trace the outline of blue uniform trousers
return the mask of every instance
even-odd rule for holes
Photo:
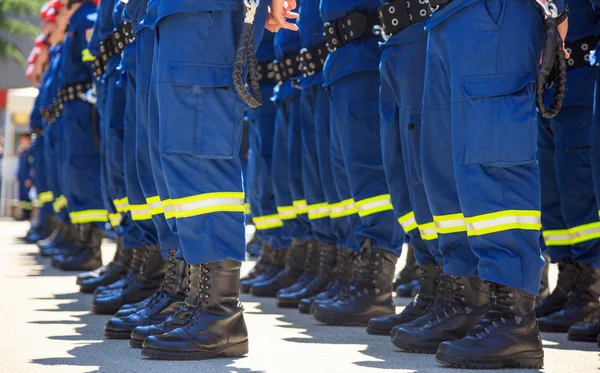
[[[240,261],[245,260],[245,202],[241,164],[239,154],[245,106],[233,87],[232,70],[236,48],[243,21],[243,11],[179,12],[162,18],[157,25],[154,66],[152,78],[156,91],[156,99],[150,99],[151,106],[156,103],[156,116],[150,114],[150,143],[154,138],[159,144],[159,160],[152,159],[153,172],[161,171],[164,178],[157,183],[160,198],[169,197],[170,203],[165,210],[171,228],[179,237],[181,253],[189,264],[209,263],[229,259]],[[261,37],[263,29],[259,27],[254,31],[257,38]],[[256,23],[264,22],[264,17],[257,14]],[[154,118],[158,118],[158,132],[153,126]],[[155,163],[159,163],[161,168],[155,168]],[[182,44],[181,40],[190,41]]]
[[[274,157],[273,156],[276,110],[275,106],[266,95],[263,95],[263,105],[249,113],[249,122],[251,129],[251,140],[250,144],[253,160],[253,176],[251,182],[251,206],[254,223],[261,241],[269,243],[273,249],[278,250],[289,246],[290,242],[284,237],[283,222],[278,214],[274,191],[274,182],[272,178]]]
[[[276,102],[277,112],[275,122],[275,130],[273,142],[273,160],[271,177],[278,213],[284,224],[284,237],[288,239],[295,239],[301,241],[311,240],[310,228],[302,186],[292,184],[297,183],[302,183],[301,134],[299,103],[300,99],[300,92],[298,91]]]
[[[539,117],[539,140],[538,156],[542,185],[542,246],[553,262],[569,259],[596,267],[600,267],[600,225],[591,164],[591,133],[594,107],[583,104],[584,100],[568,100],[555,118],[549,120]],[[594,88],[597,70],[591,66],[574,69],[567,73],[568,97],[592,96]]]
[[[410,245],[414,248],[415,257],[419,264],[441,264],[442,259],[437,246],[437,235],[424,186],[421,165],[421,109],[425,71],[426,37],[416,42],[394,44],[383,48],[380,67],[381,73],[380,104],[382,152],[387,183],[396,217],[408,236]],[[423,27],[419,24],[410,27]]]
[[[355,210],[360,218],[360,223],[355,226],[354,234],[357,242],[362,243],[365,239],[370,238],[373,246],[399,255],[403,244],[405,235],[395,217],[387,185],[382,158],[380,130],[379,99],[378,94],[380,83],[380,71],[369,71],[348,75],[330,84],[331,98],[332,132],[337,135],[332,141],[332,151],[342,153],[334,154],[334,162],[343,162]]]
[[[137,148],[136,159],[140,180],[140,184],[146,198],[145,215],[149,213],[156,228],[159,245],[164,250],[179,248],[179,240],[167,223],[167,215],[174,221],[174,216],[168,215],[166,210],[169,206],[170,200],[163,174],[160,158],[159,141],[159,123],[157,101],[155,88],[156,82],[151,82],[155,66],[155,38],[153,29],[144,28],[137,34],[136,63],[136,101],[137,105],[136,112],[136,144]]]
[[[43,138],[44,144],[44,151],[42,156],[47,160],[47,170],[45,174],[45,178],[47,187],[45,194],[39,193],[38,197],[41,203],[43,203],[43,208],[51,214],[55,214],[53,206],[55,200],[60,194],[57,187],[58,183],[57,179],[58,171],[58,158],[55,147],[55,139],[56,135],[53,127],[48,125],[45,129],[45,134]]]
[[[141,232],[140,241],[149,244],[156,245],[158,242],[156,228],[152,220],[145,196],[141,187],[141,179],[138,171],[137,160],[138,144],[136,143],[137,129],[137,125],[136,120],[137,116],[136,109],[137,104],[136,95],[136,69],[135,67],[127,71],[126,86],[126,105],[124,121],[124,170],[125,182],[129,206],[127,217],[132,219],[133,223]],[[149,158],[144,161],[149,164]],[[131,210],[133,205],[136,210]],[[147,154],[147,148],[145,154]]]
[[[73,224],[95,223],[104,224],[108,219],[108,213],[104,206],[102,198],[100,174],[100,150],[97,141],[98,134],[93,133],[93,128],[91,124],[93,107],[88,103],[81,101],[72,101],[64,104],[64,108],[62,113],[63,137],[65,144],[63,172],[64,194],[68,202],[68,207],[70,218]]]
[[[328,201],[325,192],[321,169],[321,163],[330,161],[329,153],[326,159],[319,159],[317,139],[322,133],[323,129],[329,130],[329,125],[322,123],[317,124],[318,121],[329,123],[329,114],[327,93],[321,85],[313,85],[302,89],[300,104],[300,117],[302,150],[301,154],[302,164],[302,171],[301,175],[306,198],[311,232],[314,238],[319,242],[329,244],[337,244],[337,238],[331,224]],[[323,114],[323,107],[327,107],[325,116]]]
[[[429,31],[422,125],[422,165],[424,181],[438,235],[438,243],[444,259],[444,273],[458,276],[479,276],[484,280],[500,283],[535,294],[539,291],[540,275],[543,264],[539,241],[541,225],[540,216],[541,200],[539,167],[536,161],[537,129],[537,116],[535,104],[535,83],[544,36],[540,12],[531,0],[497,1],[478,2],[462,9]],[[490,55],[495,57],[494,63],[490,63]]]

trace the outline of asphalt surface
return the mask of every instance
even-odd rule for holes
[[[444,368],[435,362],[433,356],[398,352],[391,344],[388,338],[367,335],[363,328],[322,326],[307,315],[301,315],[295,310],[283,310],[276,307],[273,300],[258,300],[249,296],[242,296],[246,310],[245,315],[250,334],[250,354],[244,358],[183,362],[154,361],[141,358],[139,350],[131,349],[126,341],[104,339],[103,327],[109,317],[96,315],[89,312],[92,296],[80,294],[73,274],[59,272],[51,267],[48,260],[37,257],[37,246],[21,244],[17,238],[25,235],[29,224],[0,220],[0,331],[0,373],[45,372],[70,373],[99,372],[122,373],[140,372],[147,373],[210,373],[233,372],[245,373],[264,372],[287,373],[418,372],[437,372],[448,373],[473,371]],[[543,334],[545,350],[545,372],[598,372],[600,368],[599,348],[594,344],[569,342],[564,334]],[[111,260],[115,245],[106,240],[103,250],[105,261]],[[551,268],[551,283],[556,279],[556,268]],[[398,300],[399,311],[409,300]]]

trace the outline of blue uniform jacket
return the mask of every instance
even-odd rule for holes
[[[89,53],[88,45],[94,23],[97,18],[96,8],[93,2],[87,0],[79,7],[71,17],[67,29],[67,35],[64,41],[62,57],[62,63],[60,67],[60,79],[61,87],[66,87],[78,83],[82,83],[91,82],[93,77],[92,68],[93,57]]]
[[[43,83],[38,85],[38,89],[39,93],[35,100],[32,111],[30,115],[30,130],[34,131],[43,127],[41,114],[40,111],[44,86]]]
[[[19,155],[19,160],[18,164],[17,177],[20,184],[21,188],[25,188],[25,182],[32,179],[31,174],[31,168],[32,170],[31,163],[32,163],[30,158],[31,154],[29,150],[25,149]]]
[[[119,65],[117,69],[121,72],[121,77],[119,82],[120,86],[125,84],[124,78],[125,79],[126,75],[125,73],[135,67],[135,41],[126,45],[122,55],[119,59]],[[124,5],[118,0],[115,5],[113,13],[113,17],[115,24],[120,25],[125,22],[124,15]]]
[[[309,49],[325,43],[325,40],[323,24],[320,13],[320,0],[303,0],[299,10],[300,18],[298,21],[301,45],[302,48]],[[323,76],[322,71],[320,71],[312,76],[301,79],[300,83],[303,88],[316,84],[323,84]]]
[[[426,23],[426,29],[428,30],[434,27],[450,17],[454,14],[459,11],[465,7],[475,3],[482,0],[454,0],[437,11],[436,10],[430,19]],[[556,5],[559,13],[562,13],[567,6],[568,6],[569,0],[553,0]]]
[[[354,41],[340,48],[335,52],[329,54],[323,73],[324,79],[324,84],[328,85],[345,76],[362,71],[378,71],[381,52],[379,46],[380,39],[376,37],[366,37]],[[380,0],[321,0],[320,11],[323,21],[328,22],[334,21],[352,13],[358,11],[365,13],[375,11],[380,5]]]
[[[577,40],[586,37],[596,35],[600,36],[600,14],[598,13],[600,10],[600,6],[595,8],[594,3],[600,4],[600,0],[595,0],[591,2],[588,0],[570,0],[569,7],[569,27],[566,39],[567,42]]]
[[[157,17],[148,25],[151,27],[163,18],[172,14],[184,12],[205,11],[228,10],[238,10],[243,8],[243,0],[150,0],[149,8],[153,8],[156,7]]]
[[[50,62],[47,70],[44,76],[44,87],[41,93],[41,106],[47,109],[52,103],[60,86],[60,79],[59,75],[62,62],[62,43],[52,46],[49,53],[49,60]],[[47,128],[47,123],[44,124]]]
[[[146,15],[148,0],[130,0],[125,6],[123,13],[123,19],[131,22],[134,33],[138,32],[143,26],[142,22]]]
[[[275,34],[274,41],[274,46],[276,59],[280,61],[287,56],[299,53],[300,49],[300,40],[298,32],[283,29]],[[292,86],[291,81],[287,79],[275,92],[273,97],[277,100],[283,99],[297,92],[298,90]]]

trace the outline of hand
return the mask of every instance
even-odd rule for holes
[[[27,180],[25,181],[25,185],[27,188],[31,188],[32,186],[32,180]]]
[[[564,41],[566,37],[568,30],[568,17],[559,25],[558,26],[558,30],[562,40]],[[566,59],[570,59],[570,55],[566,50],[564,42],[563,43],[563,48],[565,55]]]
[[[288,22],[287,19],[296,19],[300,16],[292,11],[297,7],[296,0],[272,0],[272,4],[269,8],[269,13],[265,27],[268,30],[272,32],[276,32],[283,28],[290,30],[297,31],[298,27],[296,24]]]

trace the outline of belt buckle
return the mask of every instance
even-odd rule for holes
[[[387,42],[392,35],[393,34],[387,34],[385,31],[384,27],[381,25],[374,25],[372,34],[380,36],[384,41],[385,42]]]

